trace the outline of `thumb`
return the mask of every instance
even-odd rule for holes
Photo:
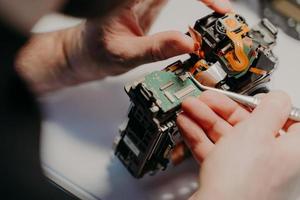
[[[167,59],[171,57],[177,56],[182,54],[191,53],[199,48],[199,44],[195,44],[192,38],[180,32],[174,31],[167,31],[148,36],[140,37],[135,38],[132,44],[135,49],[133,57],[139,58],[140,64],[149,62],[153,62]]]

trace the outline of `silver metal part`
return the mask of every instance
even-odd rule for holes
[[[186,96],[192,92],[196,89],[193,85],[189,85],[189,86],[179,91],[174,94],[178,99],[180,99]]]
[[[187,78],[188,80],[188,75],[187,77],[186,73],[182,73],[184,74],[179,75],[179,78],[184,82]]]
[[[176,101],[172,94],[170,92],[166,91],[165,93],[164,91],[164,94],[172,104],[173,103]]]
[[[155,105],[153,105],[150,109],[151,112],[153,113],[157,113],[159,111],[159,107]]]
[[[165,90],[173,85],[175,83],[173,81],[169,81],[168,83],[160,87],[160,91],[161,89],[162,91]]]
[[[140,152],[140,151],[133,141],[126,135],[124,138],[124,142],[132,151],[136,156],[139,156]]]
[[[208,80],[209,80],[210,83],[208,85],[214,87],[215,86],[219,83],[226,78],[227,74],[224,70],[219,62],[216,62],[216,63],[209,67],[206,71],[202,72],[203,73],[202,78],[203,76],[203,80],[197,80],[206,85],[208,84],[205,84],[205,81]]]
[[[267,19],[265,17],[262,21],[262,23],[264,26],[268,28],[268,29],[273,35],[277,35],[278,33],[278,29]]]
[[[276,42],[277,35],[278,31],[276,27],[267,19],[263,19],[259,24],[253,27],[251,32],[252,36],[254,33],[256,37],[254,37],[259,39],[259,41],[258,42],[263,45],[266,46],[271,46],[275,44]]]
[[[289,118],[294,121],[300,121],[300,109],[295,107],[293,107]]]

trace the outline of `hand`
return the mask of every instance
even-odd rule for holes
[[[146,35],[162,7],[166,4],[167,0],[141,0],[135,1],[129,5],[125,6],[119,10],[117,15],[109,16],[101,19],[89,20],[80,26],[78,37],[74,39],[80,42],[80,45],[75,42],[70,42],[70,44],[75,44],[76,46],[71,45],[68,52],[71,52],[69,58],[72,68],[83,68],[78,71],[90,72],[88,73],[79,73],[87,75],[81,81],[87,81],[100,78],[109,75],[117,75],[125,72],[141,64],[163,60],[175,56],[187,53],[192,53],[200,47],[188,36],[178,31],[171,31],[163,32],[152,35]],[[219,12],[225,12],[230,10],[230,5],[228,0],[215,1],[207,0],[202,1]],[[73,50],[79,45],[81,52],[73,54]]]
[[[289,98],[286,94],[279,92],[272,93],[264,96],[261,103],[251,114],[240,105],[226,97],[212,92],[204,92],[199,99],[193,98],[188,99],[183,102],[182,107],[184,113],[178,117],[177,123],[187,143],[191,149],[196,159],[203,164],[200,174],[200,188],[191,199],[251,200],[255,199],[264,200],[269,200],[295,199],[299,193],[300,159],[300,123],[287,122],[288,116],[291,110],[291,103]],[[287,133],[278,137],[278,133],[283,128]]]
[[[17,62],[17,68],[20,73],[29,83],[33,90],[38,93],[42,93],[85,82],[123,73],[141,64],[165,59],[182,54],[193,52],[198,45],[189,37],[184,34],[177,31],[170,31],[159,33],[152,35],[146,35],[157,15],[168,0],[129,0],[111,13],[96,19],[90,19],[78,26],[68,29],[51,33],[39,34],[33,37],[28,44],[21,52]],[[228,0],[220,0],[216,1],[208,0],[202,0],[209,6],[219,12],[226,12],[230,10],[230,5]]]
[[[195,51],[194,42],[189,36],[177,31],[171,31],[163,32],[152,35],[146,35],[157,15],[167,1],[165,0],[144,0],[133,3],[120,9],[117,15],[99,19],[89,20],[81,26],[78,42],[80,41],[84,51],[79,53],[82,59],[78,65],[78,54],[70,58],[72,65],[76,65],[89,71],[93,79],[99,79],[99,72],[105,76],[110,75],[117,75],[125,72],[141,64],[162,60],[185,53],[189,53]],[[74,47],[71,45],[70,53]],[[88,66],[90,69],[85,68]]]

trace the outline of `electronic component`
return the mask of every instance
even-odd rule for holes
[[[197,21],[194,27],[189,29],[189,35],[200,44],[199,50],[189,56],[191,57],[184,61],[178,61],[168,66],[164,70],[153,72],[125,86],[125,90],[129,96],[132,104],[129,110],[128,119],[124,125],[120,130],[120,134],[115,143],[115,154],[134,177],[140,178],[149,173],[153,174],[159,170],[165,170],[170,160],[175,164],[180,163],[184,158],[190,154],[181,137],[175,122],[177,114],[181,111],[180,106],[182,101],[187,97],[198,97],[202,92],[188,75],[192,75],[196,81],[205,85],[221,89],[249,95],[268,91],[265,85],[270,80],[270,76],[274,69],[277,63],[277,58],[272,54],[272,49],[276,42],[277,30],[269,20],[264,19],[256,26],[250,29],[245,20],[239,15],[232,13],[224,15],[213,13]]]

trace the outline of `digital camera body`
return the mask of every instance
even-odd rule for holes
[[[203,84],[213,87],[248,95],[252,95],[257,93],[268,92],[266,85],[270,80],[270,76],[276,67],[277,59],[273,54],[272,49],[276,43],[277,30],[271,22],[265,19],[250,30],[244,18],[239,15],[232,13],[224,15],[213,13],[196,22],[194,27],[187,34],[200,44],[200,48],[185,61],[178,61],[168,66],[163,70],[150,73],[125,86],[125,90],[132,102],[129,111],[128,118],[120,129],[120,133],[115,142],[115,154],[134,177],[140,178],[147,174],[155,174],[158,170],[165,170],[170,161],[175,164],[179,163],[191,154],[188,150],[181,137],[175,122],[177,114],[181,112],[181,102],[186,98],[191,96],[198,97],[202,91],[186,76],[187,72],[193,75],[196,80]]]

